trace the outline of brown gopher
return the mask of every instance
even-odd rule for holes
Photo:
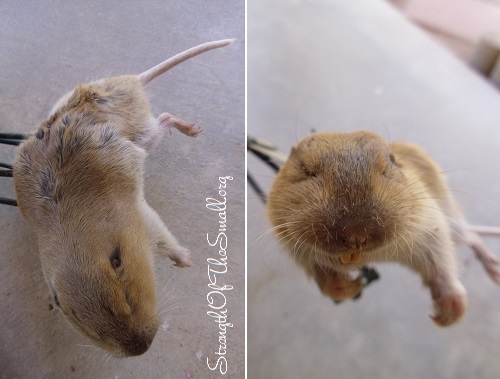
[[[322,292],[337,301],[356,296],[362,289],[361,278],[352,279],[350,274],[368,263],[391,261],[406,265],[421,276],[424,284],[430,289],[434,305],[433,321],[442,326],[453,324],[462,316],[466,307],[466,292],[458,277],[457,265],[453,250],[453,238],[470,245],[492,279],[500,285],[500,262],[486,247],[477,232],[500,234],[499,230],[475,229],[466,223],[448,189],[444,177],[435,162],[418,146],[403,142],[395,142],[390,145],[374,133],[361,131],[350,133],[315,133],[305,138],[292,150],[289,158],[280,169],[269,194],[269,216],[277,235],[287,246],[296,262],[303,267],[309,276],[315,279]]]
[[[143,189],[143,167],[146,154],[160,139],[165,129],[172,126],[189,136],[197,136],[202,129],[166,113],[153,118],[143,86],[157,76],[187,59],[209,50],[230,44],[235,40],[222,40],[201,45],[177,55],[139,75],[107,78],[79,85],[56,103],[48,119],[42,122],[35,134],[19,146],[14,167],[15,187],[20,210],[37,235],[43,272],[56,304],[72,324],[97,345],[117,356],[141,355],[150,347],[159,325],[153,268],[153,252],[163,252],[180,267],[190,266],[189,252],[179,244],[163,223],[158,215],[145,201]]]

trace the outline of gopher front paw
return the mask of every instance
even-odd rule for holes
[[[324,280],[324,282],[320,288],[323,294],[330,297],[336,301],[340,301],[352,298],[358,295],[362,291],[363,285],[361,276],[353,280],[348,274],[340,273],[328,273]]]

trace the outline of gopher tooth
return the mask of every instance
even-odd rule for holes
[[[352,254],[351,259],[353,263],[359,263],[361,261],[362,257],[362,253],[360,252],[354,252],[356,253]]]
[[[350,253],[341,255],[340,258],[340,263],[344,265],[352,263],[357,263],[361,261],[362,257],[362,253],[360,252],[356,252],[354,253]]]
[[[351,262],[352,254],[348,253],[350,254],[344,254],[340,256],[340,260],[341,264],[349,264]]]

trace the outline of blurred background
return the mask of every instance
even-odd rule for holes
[[[452,52],[459,58],[470,63],[474,68],[488,77],[500,88],[500,61],[499,57],[500,47],[500,0],[386,0],[390,3],[412,22],[417,25],[426,33]]]
[[[449,1],[319,0],[253,0],[248,3],[248,135],[272,142],[285,152],[311,131],[339,131],[372,130],[388,140],[406,140],[421,145],[446,171],[449,184],[470,223],[500,226],[500,128],[500,93],[490,76],[476,69],[472,62],[484,35],[499,32],[500,22],[494,22],[493,27],[476,32],[467,23],[483,26],[498,13],[497,1],[472,1],[480,8],[489,6],[487,16],[476,15],[461,6],[465,1]],[[336,304],[320,294],[316,284],[297,268],[270,232],[265,207],[249,186],[248,193],[248,378],[415,378],[497,378],[500,371],[500,306],[500,287],[491,281],[467,247],[456,247],[462,281],[468,292],[468,310],[461,322],[449,328],[438,328],[428,317],[432,310],[430,294],[422,285],[419,277],[403,267],[388,264],[376,266],[382,278],[365,289],[360,300]],[[247,168],[267,192],[274,177],[273,171],[250,154]],[[437,24],[454,15],[463,17],[454,26],[461,34]],[[500,240],[491,238],[485,242],[500,256]],[[488,55],[495,64],[495,54]]]

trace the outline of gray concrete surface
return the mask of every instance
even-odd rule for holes
[[[271,0],[255,0],[248,2],[248,134],[270,140],[286,151],[313,128],[320,131],[372,130],[391,140],[402,139],[419,143],[438,161],[446,173],[450,184],[471,223],[500,226],[499,183],[500,163],[500,93],[466,66],[410,24],[385,2],[369,0],[350,1],[336,0],[287,1]],[[383,278],[365,290],[361,299],[336,305],[319,293],[315,283],[309,282],[271,235],[264,234],[269,227],[263,206],[248,189],[248,377],[252,379],[296,378],[434,378],[498,378],[500,374],[500,288],[488,279],[469,249],[457,248],[464,283],[469,295],[469,306],[466,316],[458,325],[445,329],[437,328],[429,318],[431,303],[429,292],[423,288],[418,277],[403,267],[387,265],[376,266]],[[248,157],[248,168],[268,190],[273,173],[254,158]],[[500,256],[500,240],[488,239],[489,246]]]
[[[159,297],[168,296],[172,306],[165,316],[166,330],[161,331],[148,352],[138,358],[110,359],[101,351],[88,346],[89,342],[72,328],[56,309],[51,309],[51,298],[42,277],[35,237],[14,207],[0,206],[0,378],[214,378],[222,375],[207,368],[207,356],[213,366],[219,345],[217,324],[208,316],[207,258],[216,256],[218,252],[207,244],[206,235],[216,236],[218,225],[217,214],[205,208],[205,198],[217,196],[218,176],[234,176],[228,188],[228,272],[224,279],[235,288],[226,295],[229,320],[235,326],[228,332],[227,348],[228,378],[244,378],[244,43],[244,1],[238,1],[87,1],[39,1],[23,2],[7,0],[0,2],[0,131],[29,132],[45,117],[57,99],[79,82],[110,76],[140,72],[178,52],[206,41],[235,37],[239,40],[232,46],[205,54],[179,66],[149,85],[153,110],[157,114],[166,111],[203,126],[205,130],[198,139],[191,139],[175,131],[167,135],[147,161],[145,187],[147,200],[160,214],[179,241],[192,250],[194,263],[190,269],[174,269],[170,261],[159,258],[156,263]],[[14,196],[12,180],[1,178],[0,196]],[[0,144],[0,161],[13,161],[14,149]]]

